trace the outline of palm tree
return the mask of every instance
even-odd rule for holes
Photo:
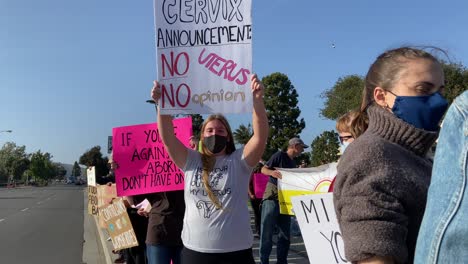
[[[249,126],[246,126],[242,124],[233,132],[233,134],[235,141],[239,144],[245,145],[251,137],[252,137],[253,133],[250,122],[248,125]]]

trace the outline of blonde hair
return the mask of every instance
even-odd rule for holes
[[[201,136],[200,134],[202,144],[201,149],[202,158],[201,156],[202,164],[202,182],[210,200],[213,202],[217,209],[222,209],[222,205],[219,200],[214,194],[210,184],[210,174],[214,167],[216,161],[216,157],[207,148],[204,143],[204,131],[207,124],[213,120],[217,120],[221,122],[225,127],[228,135],[228,139],[226,147],[226,154],[228,155],[234,152],[235,148],[232,131],[229,124],[227,120],[223,115],[219,114],[215,114],[208,117],[204,122],[201,129]]]

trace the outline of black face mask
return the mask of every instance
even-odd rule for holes
[[[214,154],[216,154],[220,152],[226,147],[227,143],[227,137],[218,135],[211,135],[213,136],[205,137],[204,139],[204,143],[208,150]]]

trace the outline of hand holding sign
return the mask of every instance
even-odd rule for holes
[[[153,87],[151,92],[151,96],[155,103],[158,104],[158,102],[161,97],[161,89],[159,84],[155,79],[153,82]]]

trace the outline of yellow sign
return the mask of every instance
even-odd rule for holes
[[[322,166],[311,168],[283,169],[278,169],[282,175],[282,179],[278,179],[278,196],[281,214],[294,215],[294,211],[292,206],[291,197],[300,195],[304,195],[329,192],[328,190],[337,172],[337,163],[330,163]]]

